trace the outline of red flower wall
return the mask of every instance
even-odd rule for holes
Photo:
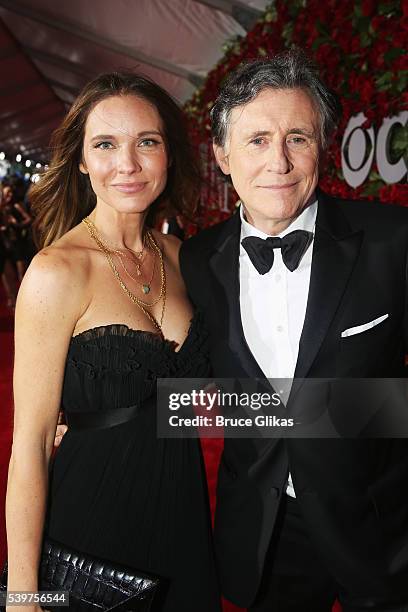
[[[245,38],[230,41],[225,55],[209,74],[203,87],[196,92],[185,106],[193,143],[207,153],[202,154],[206,184],[202,197],[200,226],[208,226],[227,217],[237,197],[232,188],[228,190],[228,203],[221,205],[220,180],[214,174],[212,155],[209,145],[210,133],[209,111],[225,77],[244,60],[268,56],[295,45],[305,49],[315,60],[326,83],[339,94],[343,107],[343,118],[334,136],[320,184],[323,189],[332,194],[355,199],[366,198],[408,205],[406,178],[400,183],[388,185],[381,179],[374,162],[365,184],[355,189],[346,183],[342,174],[340,148],[342,136],[350,117],[364,111],[370,125],[377,131],[385,117],[392,116],[407,108],[408,56],[405,51],[408,26],[408,1],[344,0],[277,0],[247,34]],[[408,126],[400,131],[396,152],[397,158],[408,151]]]

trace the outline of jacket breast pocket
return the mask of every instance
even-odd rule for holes
[[[341,351],[360,350],[366,351],[373,350],[377,351],[386,346],[390,338],[392,331],[392,318],[390,314],[385,317],[379,317],[366,323],[347,327],[340,333],[340,343]]]
[[[344,375],[356,377],[367,377],[379,372],[385,372],[389,364],[396,363],[399,357],[403,335],[402,321],[400,329],[394,316],[390,314],[376,324],[365,327],[364,322],[361,328],[358,320],[356,325],[349,325],[353,322],[346,321],[339,333],[339,349],[337,362],[339,371]],[[377,317],[367,317],[366,321],[370,322]],[[353,333],[356,327],[358,333]]]
[[[386,323],[389,319],[389,315],[390,314],[386,313],[373,319],[371,319],[367,322],[355,325],[348,327],[341,332],[341,339],[348,339],[357,337],[361,337],[366,334],[370,336],[370,332],[381,331],[384,326],[386,327]]]

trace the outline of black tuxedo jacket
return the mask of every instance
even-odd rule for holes
[[[311,536],[332,574],[354,601],[364,604],[408,598],[408,439],[322,439],[280,440],[226,439],[218,476],[215,533],[216,553],[223,594],[243,608],[252,604],[257,592],[281,497],[285,492],[289,468],[292,475],[298,501]],[[330,198],[320,191],[308,302],[295,373],[295,377],[405,377],[404,356],[408,351],[408,209],[368,202],[344,201]],[[240,218],[237,213],[230,219],[201,233],[183,244],[180,256],[181,269],[191,300],[204,314],[211,338],[211,361],[215,377],[264,377],[245,340],[241,321],[239,298],[239,260]],[[388,319],[363,333],[341,338],[342,330],[369,322],[387,313]]]

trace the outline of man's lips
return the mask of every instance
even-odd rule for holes
[[[282,190],[289,189],[297,185],[296,181],[295,183],[291,183],[282,185],[259,185],[258,188],[272,190],[277,191]]]
[[[113,187],[117,190],[123,193],[131,194],[134,193],[138,193],[144,189],[147,184],[147,182],[134,182],[132,183],[121,183],[113,184],[112,187]]]

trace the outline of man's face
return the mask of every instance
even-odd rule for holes
[[[319,148],[319,115],[312,100],[306,92],[300,89],[284,89],[280,90],[267,88],[248,104],[234,108],[231,113],[229,129],[224,147],[214,146],[214,151],[218,162],[224,174],[230,174],[234,187],[244,204],[248,221],[267,233],[280,233],[298,216],[305,206],[311,203],[311,198],[318,182]]]

